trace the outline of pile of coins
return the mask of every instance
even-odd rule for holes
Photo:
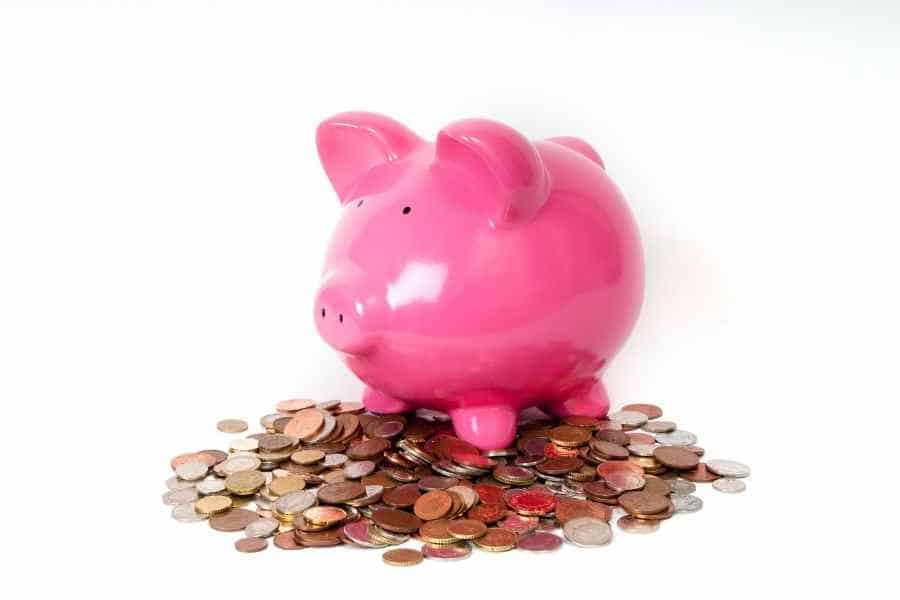
[[[694,434],[677,428],[674,422],[661,420],[662,410],[650,404],[631,404],[603,419],[578,415],[552,419],[535,410],[523,413],[514,447],[484,452],[455,436],[445,414],[423,409],[412,415],[376,415],[364,413],[362,403],[292,399],[278,403],[275,412],[259,419],[263,431],[232,440],[228,450],[203,450],[175,456],[164,502],[173,506],[172,517],[181,522],[207,521],[213,530],[244,533],[234,546],[240,552],[259,552],[272,543],[285,551],[345,544],[380,549],[406,544],[412,537],[422,543],[420,549],[390,548],[381,557],[388,565],[409,566],[428,560],[455,560],[468,557],[473,550],[547,552],[558,548],[566,541],[581,548],[608,545],[613,534],[610,522],[623,510],[614,523],[625,533],[650,533],[675,514],[695,512],[703,507],[695,483],[710,483],[718,492],[743,492],[749,467],[731,460],[706,460]],[[247,422],[227,418],[216,425],[221,432],[235,434],[247,431]]]

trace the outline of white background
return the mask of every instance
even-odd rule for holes
[[[900,13],[895,2],[794,3],[605,2],[503,3],[181,2],[1,3],[0,26],[0,392],[3,419],[5,539],[4,597],[90,592],[94,597],[303,597],[335,589],[343,597],[493,597],[757,597],[792,593],[890,595],[884,584],[896,575],[896,550],[889,547],[895,519],[896,355]],[[704,511],[671,519],[649,538],[620,533],[609,547],[547,556],[477,554],[464,563],[430,564],[403,571],[382,566],[378,551],[316,550],[239,555],[229,535],[174,522],[160,500],[172,455],[228,442],[213,426],[225,416],[254,420],[287,396],[356,399],[361,387],[317,336],[309,316],[323,252],[339,207],[313,149],[314,127],[328,115],[347,109],[373,109],[394,116],[429,138],[452,119],[480,115],[503,120],[533,138],[575,134],[593,143],[632,205],[646,246],[648,296],[634,336],[608,373],[613,403],[658,402],[714,456],[745,461],[755,469],[745,494],[731,497],[703,488]]]

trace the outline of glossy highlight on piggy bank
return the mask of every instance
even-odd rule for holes
[[[636,322],[643,296],[643,260],[637,227],[620,191],[606,173],[602,159],[588,143],[572,136],[531,141],[505,124],[483,119],[462,119],[443,128],[431,143],[388,116],[352,111],[325,120],[316,131],[319,157],[343,207],[328,250],[321,285],[315,300],[314,317],[321,336],[366,385],[362,401],[371,412],[386,414],[428,408],[448,412],[458,436],[485,450],[506,447],[513,441],[519,411],[535,405],[554,415],[605,416],[610,402],[600,377]]]

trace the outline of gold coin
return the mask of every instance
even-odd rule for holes
[[[215,515],[224,512],[232,507],[232,500],[230,497],[221,495],[211,495],[198,499],[195,504],[195,509],[198,514],[209,516]]]
[[[397,548],[399,549],[389,550],[383,554],[383,562],[389,565],[396,566],[411,566],[416,565],[422,562],[424,557],[422,553],[416,550],[405,548]]]
[[[271,493],[276,496],[282,496],[291,492],[302,490],[304,489],[306,483],[304,479],[295,475],[290,475],[273,479],[268,487]]]
[[[323,460],[325,456],[325,453],[319,450],[301,450],[293,453],[290,458],[292,462],[301,465],[310,465],[315,464]]]
[[[226,489],[231,493],[244,496],[251,495],[255,493],[265,484],[266,478],[260,471],[241,471],[227,476],[225,483]]]

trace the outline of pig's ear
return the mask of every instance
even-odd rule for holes
[[[343,205],[351,198],[354,187],[361,177],[377,166],[400,159],[419,147],[423,142],[417,135],[400,123],[382,115],[366,112],[345,112],[332,117],[319,124],[316,135],[316,143],[321,162]]]
[[[536,214],[546,201],[550,188],[549,176],[535,147],[525,137],[506,125],[485,119],[467,119],[449,125],[438,134],[436,145],[436,162],[459,164],[473,179],[476,189],[474,201],[488,204],[487,208],[491,213],[493,222],[497,224],[511,224],[527,220]]]

